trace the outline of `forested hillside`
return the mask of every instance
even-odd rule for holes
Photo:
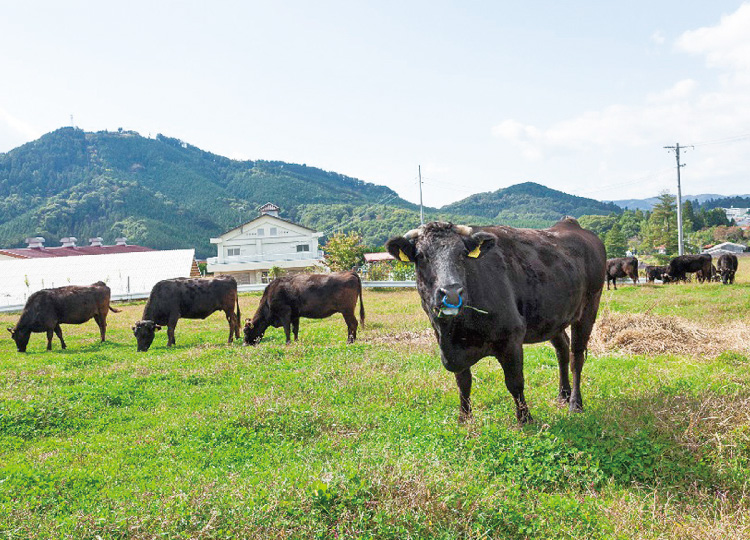
[[[74,128],[62,128],[0,156],[0,247],[20,247],[27,236],[44,236],[52,246],[62,237],[72,235],[84,241],[91,236],[103,236],[108,243],[122,234],[132,242],[161,249],[195,247],[199,258],[215,254],[208,239],[255,217],[257,207],[269,201],[282,206],[282,217],[297,219],[300,205],[343,204],[365,207],[383,201],[391,207],[413,209],[414,205],[401,199],[391,189],[312,167],[278,162],[233,160],[204,151],[176,139],[158,135],[154,140],[129,131],[88,133]]]
[[[458,214],[467,214],[485,217],[493,222],[523,227],[547,227],[566,215],[577,217],[587,214],[600,214],[621,213],[623,209],[612,203],[606,203],[586,198],[570,195],[530,181],[491,192],[480,193],[443,207],[442,211]]]

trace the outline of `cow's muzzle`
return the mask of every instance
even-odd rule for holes
[[[464,304],[464,300],[463,296],[464,288],[457,285],[450,286],[437,288],[437,308],[439,316],[453,316],[457,315],[459,311]]]

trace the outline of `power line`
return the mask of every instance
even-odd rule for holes
[[[740,135],[718,139],[700,142],[691,144],[690,146],[697,147],[702,146],[724,144],[741,141],[746,139],[750,139],[750,133]]]

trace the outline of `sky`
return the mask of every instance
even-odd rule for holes
[[[6,152],[61,127],[74,125],[87,131],[127,129],[152,137],[160,133],[230,158],[302,163],[390,187],[407,200],[419,202],[418,167],[422,171],[424,205],[438,207],[471,195],[530,181],[573,194],[603,200],[651,197],[665,191],[676,192],[676,160],[665,146],[682,145],[682,194],[750,194],[750,2],[719,0],[700,2],[637,0],[617,3],[596,1],[356,1],[301,0],[182,2],[157,0],[120,2],[31,0],[5,3],[0,25],[0,152]]]

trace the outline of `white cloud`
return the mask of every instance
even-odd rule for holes
[[[750,69],[750,3],[745,3],[733,14],[723,16],[719,24],[711,27],[705,27],[683,33],[676,41],[675,46],[677,50],[694,54],[705,56],[707,63],[710,67],[728,68],[733,70],[742,71]]]
[[[572,149],[581,150],[625,145],[632,147],[663,144],[678,137],[683,141],[696,142],[724,137],[750,131],[750,2],[741,6],[734,14],[722,17],[716,26],[685,32],[676,40],[675,51],[703,55],[709,67],[717,68],[715,84],[700,85],[695,79],[682,79],[669,88],[644,96],[640,106],[614,104],[598,110],[584,112],[579,115],[545,127],[525,124],[515,119],[506,119],[492,129],[493,135],[517,145],[524,156],[536,159],[553,149]],[[699,91],[704,86],[718,88],[711,91]],[[750,165],[743,159],[744,167]]]
[[[24,140],[32,140],[41,136],[42,132],[7,112],[4,108],[0,107],[0,132],[4,138],[14,138]]]
[[[657,30],[652,34],[651,39],[652,42],[657,45],[662,45],[665,43],[666,39],[664,35],[661,31]]]

